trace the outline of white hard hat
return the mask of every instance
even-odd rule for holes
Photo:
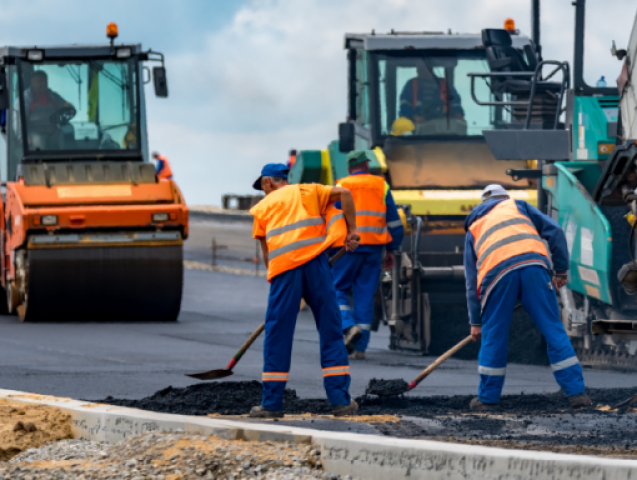
[[[481,201],[484,202],[491,198],[495,196],[509,196],[508,192],[499,184],[493,184],[486,187],[483,191],[481,195]]]

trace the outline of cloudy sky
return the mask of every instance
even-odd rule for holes
[[[250,185],[264,163],[285,161],[288,149],[323,149],[337,134],[337,124],[345,119],[346,74],[342,35],[346,32],[421,30],[475,33],[486,27],[500,28],[505,18],[513,17],[522,33],[530,33],[530,0],[277,0],[116,0],[87,2],[79,0],[0,0],[0,44],[102,43],[105,39],[105,25],[112,20],[120,24],[120,41],[137,42],[166,54],[170,98],[157,100],[147,86],[150,148],[166,154],[171,159],[176,178],[189,204],[219,204],[223,193],[250,193]],[[609,52],[612,40],[625,48],[637,10],[632,0],[588,0],[585,69],[587,81],[592,84],[603,74],[613,86],[621,65]],[[542,45],[545,59],[572,60],[574,8],[569,0],[544,0],[542,7]]]

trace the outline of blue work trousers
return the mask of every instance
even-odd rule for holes
[[[365,351],[369,342],[374,313],[374,296],[378,286],[381,270],[382,255],[383,251],[381,246],[377,251],[369,252],[349,252],[336,263],[332,269],[338,302],[341,313],[343,331],[356,324],[363,331],[363,335],[354,347],[356,351]],[[350,294],[353,300],[350,304]]]
[[[499,404],[506,373],[508,336],[513,312],[518,299],[535,324],[546,339],[549,359],[556,381],[568,397],[585,391],[582,369],[561,321],[555,292],[548,271],[540,266],[528,266],[508,273],[500,279],[488,298],[482,317],[482,341],[479,357],[479,365],[480,381],[478,399],[484,403]]]
[[[271,281],[265,324],[264,365],[262,381],[263,391],[262,407],[268,410],[283,410],[283,396],[290,368],[294,331],[302,297],[312,310],[320,339],[321,364],[323,371],[324,385],[330,405],[348,405],[350,401],[349,387],[350,381],[348,357],[341,329],[341,320],[331,273],[329,262],[325,254],[321,254],[303,265],[275,276]]]

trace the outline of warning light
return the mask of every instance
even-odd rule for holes
[[[106,33],[108,38],[112,40],[114,40],[118,35],[118,27],[116,23],[112,22],[107,25]]]
[[[504,22],[504,29],[512,33],[513,32],[515,32],[515,21],[511,18],[507,18]]]

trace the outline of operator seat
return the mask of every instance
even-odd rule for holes
[[[482,34],[482,40],[486,50],[486,55],[489,66],[491,72],[535,72],[539,64],[536,50],[533,45],[525,45],[524,54],[512,46],[512,39],[510,33],[503,29],[483,29]],[[531,122],[544,128],[548,127],[554,120],[558,104],[559,94],[563,84],[559,82],[542,82],[541,84],[537,84],[531,114]],[[500,77],[492,77],[490,88],[493,94],[499,99],[505,94],[510,94],[513,100],[526,101],[530,99],[532,84],[532,77],[504,76]],[[527,106],[514,105],[511,110],[513,123],[525,122],[527,114]]]
[[[538,63],[534,49],[529,45],[525,46],[525,58],[519,50],[513,47],[510,33],[503,29],[482,29],[482,40],[486,50],[486,56],[491,72],[534,72],[537,67]],[[517,95],[531,94],[531,77],[505,77],[493,78],[491,88],[494,94],[500,94],[507,93]],[[544,91],[559,93],[562,84],[556,83],[537,85],[538,93]]]

